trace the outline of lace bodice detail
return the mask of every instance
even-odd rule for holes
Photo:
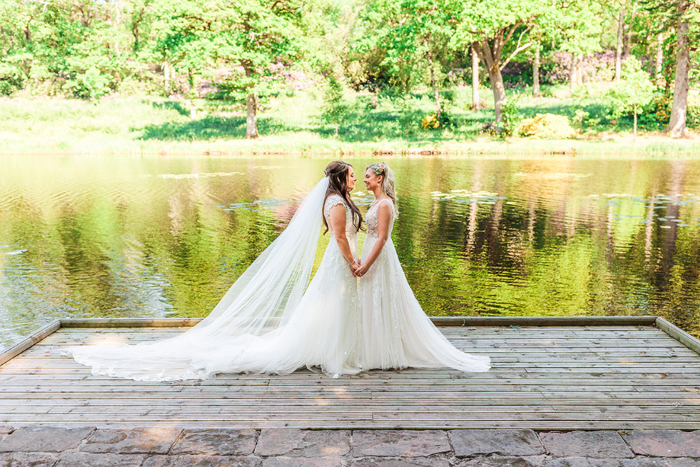
[[[352,245],[356,245],[357,230],[353,222],[353,216],[351,210],[340,195],[331,195],[326,200],[324,207],[324,216],[329,227],[331,235],[335,237],[332,226],[330,216],[330,212],[331,208],[339,204],[343,205],[346,213],[345,232],[352,249]]]
[[[391,236],[391,232],[393,228],[394,218],[394,207],[392,201],[387,199],[382,199],[374,204],[368,211],[365,217],[365,219],[367,226],[367,236],[378,237],[378,207],[380,203],[385,202],[391,205],[392,209],[392,217],[389,229],[389,236]]]

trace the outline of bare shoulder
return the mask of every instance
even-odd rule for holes
[[[393,202],[389,199],[384,199],[379,201],[377,205],[377,212],[380,217],[389,217],[393,216],[394,207]]]

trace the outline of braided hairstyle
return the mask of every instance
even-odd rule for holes
[[[393,201],[395,213],[398,214],[397,205],[397,200],[394,173],[386,163],[382,162],[369,165],[365,170],[371,169],[377,176],[382,176],[382,181],[381,186],[384,193]]]
[[[329,179],[329,185],[324,200],[324,208],[325,206],[325,200],[330,196],[334,194],[340,196],[351,210],[353,218],[353,223],[358,232],[361,227],[363,219],[359,209],[349,196],[347,185],[348,172],[351,165],[342,161],[333,161],[325,168],[324,173]],[[324,234],[330,230],[324,214],[323,219],[326,230]]]

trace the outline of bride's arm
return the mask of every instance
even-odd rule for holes
[[[365,274],[376,260],[380,254],[389,237],[389,232],[392,215],[393,206],[389,202],[385,203],[381,203],[377,206],[378,228],[378,238],[374,245],[370,254],[365,261],[356,271],[356,275],[361,276]]]
[[[345,206],[342,204],[337,204],[330,209],[330,221],[335,238],[341,253],[348,262],[354,272],[357,268],[357,264],[352,254],[346,234],[346,215]]]

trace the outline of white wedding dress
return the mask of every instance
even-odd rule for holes
[[[93,374],[128,378],[143,381],[166,381],[188,379],[205,379],[220,373],[238,373],[242,372],[286,374],[303,367],[318,368],[328,375],[355,374],[359,372],[357,347],[359,326],[357,307],[357,280],[339,249],[333,233],[318,270],[310,284],[309,279],[321,230],[322,210],[330,226],[330,207],[343,203],[346,211],[346,233],[353,255],[357,260],[357,239],[351,211],[340,196],[332,195],[324,202],[328,179],[324,178],[305,199],[285,231],[272,243],[236,282],[209,316],[190,330],[173,338],[134,345],[87,345],[69,348],[66,353],[80,363],[91,367]]]
[[[363,370],[375,369],[428,368],[448,367],[462,371],[475,372],[489,371],[490,357],[469,355],[455,348],[433,324],[423,311],[406,279],[390,236],[396,216],[392,214],[389,237],[377,259],[361,279],[358,291],[362,324],[360,334],[360,364]],[[366,214],[367,233],[362,252],[362,262],[366,261],[378,238],[378,205],[383,202],[391,204],[391,212],[395,213],[392,201],[385,199],[375,203]]]

